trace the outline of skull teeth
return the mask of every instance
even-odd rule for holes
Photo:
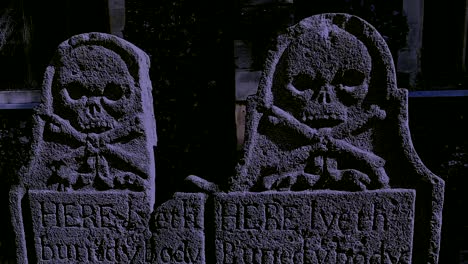
[[[319,115],[315,115],[305,116],[303,117],[303,121],[309,120],[307,121],[322,120],[342,120],[342,119],[339,115],[335,114],[321,114]]]
[[[325,115],[313,115],[315,116],[310,116],[306,118],[309,120],[316,120],[320,119],[325,120],[330,119],[330,117],[332,118],[336,118],[336,114],[335,116]]]
[[[99,120],[101,121],[92,121],[87,123],[82,126],[85,130],[97,130],[95,129],[103,130],[107,130],[115,128],[112,121]]]

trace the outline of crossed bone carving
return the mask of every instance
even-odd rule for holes
[[[117,127],[99,134],[93,133],[82,133],[77,130],[66,120],[54,114],[42,116],[42,117],[46,122],[45,130],[52,133],[51,141],[57,141],[57,136],[67,139],[60,143],[65,144],[72,148],[77,145],[79,146],[66,153],[62,153],[60,159],[53,161],[52,165],[54,173],[47,183],[51,185],[57,183],[57,190],[62,191],[70,189],[93,188],[101,189],[122,188],[134,190],[142,190],[145,184],[144,181],[148,176],[143,167],[135,162],[134,155],[115,143],[124,143],[137,138],[144,134],[144,132],[138,123],[142,122],[138,119],[120,123]],[[117,172],[112,174],[110,170],[109,160],[113,160],[115,164],[120,164],[121,169]],[[76,162],[80,163],[76,169],[70,162]]]
[[[318,130],[310,127],[302,123],[287,112],[276,106],[272,106],[267,110],[268,114],[267,117],[271,123],[277,125],[281,124],[295,130],[305,137],[310,143],[310,145],[305,146],[310,155],[305,168],[299,168],[288,172],[264,176],[260,184],[263,189],[270,190],[274,189],[279,190],[289,190],[298,188],[305,189],[325,189],[329,188],[355,190],[367,190],[369,185],[375,188],[388,188],[389,179],[384,168],[385,160],[371,152],[359,148],[340,138],[344,137],[347,133],[356,131],[367,125],[372,120],[376,119],[381,120],[385,118],[386,112],[373,104],[360,118],[361,122],[345,122],[333,128],[326,128]],[[352,163],[364,168],[371,173],[367,174],[355,168],[342,169],[338,169],[338,162],[336,158],[341,159],[345,157],[351,159]]]

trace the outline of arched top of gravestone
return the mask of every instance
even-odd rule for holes
[[[322,68],[322,78],[340,78],[344,80],[359,78],[355,72],[345,72],[345,70],[352,70],[353,66],[363,74],[369,74],[367,81],[374,89],[369,89],[367,97],[375,95],[380,97],[387,98],[397,89],[394,64],[392,56],[385,41],[378,31],[370,24],[358,17],[349,14],[333,13],[328,13],[308,17],[288,29],[287,33],[278,37],[275,49],[270,51],[264,67],[264,72],[259,87],[259,91],[256,96],[267,107],[273,103],[273,95],[272,90],[275,77],[282,78],[286,76],[278,76],[277,67],[281,68],[295,65],[310,68]]]
[[[146,191],[152,198],[154,194],[154,164],[153,147],[157,144],[156,129],[153,110],[152,89],[149,73],[150,60],[147,54],[129,42],[112,35],[101,33],[87,33],[74,36],[60,44],[45,73],[43,85],[42,102],[35,114],[33,156],[25,177],[22,177],[22,184],[32,189],[46,189],[62,191],[96,190],[98,191],[114,189],[136,191]]]
[[[334,13],[311,16],[289,28],[286,34],[279,36],[275,48],[270,50],[257,94],[250,98],[247,111],[246,140],[243,158],[237,166],[237,175],[230,180],[229,191],[298,190],[331,189],[335,190],[356,191],[403,186],[409,181],[399,174],[406,169],[432,179],[436,177],[422,164],[412,146],[407,124],[406,103],[407,91],[396,86],[396,76],[392,56],[383,38],[372,25],[354,15]],[[405,160],[405,166],[396,169],[398,162]],[[390,156],[398,152],[398,158]]]
[[[148,55],[130,42],[112,35],[103,33],[86,33],[74,36],[60,44],[45,73],[43,85],[43,98],[42,111],[52,111],[58,96],[54,93],[64,85],[73,84],[74,88],[66,89],[71,99],[78,98],[82,95],[87,96],[79,92],[100,93],[108,100],[117,101],[126,107],[127,113],[141,109],[141,103],[132,104],[128,101],[121,101],[117,99],[132,99],[136,97],[144,99],[152,99],[151,92],[152,88],[148,73],[150,62]],[[80,87],[87,84],[89,87]]]

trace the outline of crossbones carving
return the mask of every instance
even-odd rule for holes
[[[332,26],[325,26],[319,30],[305,33],[288,45],[276,68],[277,72],[271,89],[273,101],[264,105],[263,112],[269,123],[287,127],[294,130],[306,140],[300,147],[308,154],[308,159],[277,174],[264,176],[259,183],[263,189],[323,189],[360,190],[386,188],[389,180],[384,169],[384,160],[365,148],[359,148],[351,144],[353,135],[367,131],[372,120],[384,120],[387,113],[374,103],[364,102],[368,94],[372,68],[372,59],[365,45],[353,35],[340,28]],[[371,141],[370,137],[363,141]]]
[[[250,123],[243,160],[237,168],[237,174],[230,183],[232,190],[241,191],[328,189],[351,191],[385,188],[389,188],[389,178],[385,170],[385,160],[374,153],[373,130],[374,121],[385,120],[386,112],[378,106],[379,98],[375,93],[369,93],[369,88],[376,89],[371,55],[363,42],[354,35],[333,24],[325,23],[314,25],[314,30],[295,35],[301,31],[290,31],[294,38],[285,38],[280,41],[279,52],[273,52],[268,62],[269,67],[260,83],[257,96],[252,98],[252,107],[248,111],[253,119]],[[203,190],[210,192],[218,191],[218,186],[191,174],[187,179]]]
[[[318,130],[305,125],[277,106],[272,106],[268,118],[271,123],[278,125],[285,125],[289,128],[294,129],[306,138],[311,143],[306,147],[310,155],[305,168],[295,170],[284,173],[270,175],[263,177],[261,184],[263,188],[269,190],[273,189],[288,190],[298,188],[306,189],[311,188],[334,188],[354,190],[366,190],[370,185],[374,188],[388,188],[388,177],[384,169],[385,160],[371,152],[360,149],[340,138],[343,131],[352,131],[361,128],[372,120],[385,119],[385,111],[381,110],[378,106],[373,105],[367,113],[363,114],[365,123],[354,123],[351,127],[348,122],[332,128]],[[353,168],[339,170],[338,163],[340,157],[346,157],[352,160],[353,164],[356,163],[370,171],[370,175]]]
[[[113,144],[120,143],[125,143],[137,138],[144,134],[141,128],[139,119],[122,123],[118,126],[112,129],[99,134],[93,133],[84,133],[80,132],[70,125],[68,121],[56,115],[43,116],[46,122],[45,131],[51,133],[51,141],[57,138],[66,138],[65,142],[73,149],[62,156],[61,159],[54,162],[54,174],[49,180],[48,184],[57,184],[57,189],[63,191],[68,189],[87,188],[93,187],[99,189],[122,188],[127,188],[133,190],[141,190],[144,185],[143,181],[147,178],[147,174],[144,169],[139,164],[135,163],[131,153],[122,148]],[[111,167],[108,160],[113,160],[115,164],[119,164],[119,168],[116,173],[111,173]],[[71,165],[77,162],[79,163],[78,167]]]
[[[128,63],[116,51],[99,45],[90,44],[77,46],[65,51],[61,61],[60,66],[54,69],[53,83],[51,85],[51,103],[40,116],[44,121],[45,125],[43,134],[44,140],[50,142],[53,150],[58,158],[52,158],[50,166],[52,171],[47,183],[56,186],[58,190],[77,189],[91,189],[104,190],[113,188],[140,191],[147,185],[145,181],[149,177],[146,165],[143,161],[145,157],[137,154],[145,139],[139,99],[141,95],[136,83],[136,77],[130,74]]]

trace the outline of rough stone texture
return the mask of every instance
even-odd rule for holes
[[[216,263],[395,263],[411,263],[415,194],[414,190],[393,189],[362,192],[319,191],[315,192],[290,192],[238,193],[220,194],[215,195]]]
[[[35,248],[37,260],[29,259],[30,263],[66,263],[75,262],[98,263],[140,263],[145,260],[146,242],[150,235],[148,228],[149,206],[143,193],[123,193],[115,191],[109,192],[78,192],[68,193],[40,190],[38,191],[28,191],[31,213],[31,219],[24,219],[32,222],[34,238],[34,245],[28,244],[28,248]]]
[[[37,189],[72,190],[88,189],[99,190],[116,189],[153,192],[154,186],[154,165],[153,148],[156,143],[154,119],[152,108],[151,83],[148,76],[148,57],[140,50],[129,43],[110,35],[96,33],[75,36],[61,44],[52,63],[46,70],[43,86],[43,102],[36,115],[35,133],[37,136],[33,146],[34,157],[23,180],[25,187]]]
[[[444,187],[444,182],[425,167],[414,150],[409,132],[407,114],[407,90],[397,88],[393,59],[383,38],[370,24],[355,16],[331,13],[313,16],[303,20],[277,39],[276,47],[270,51],[256,96],[250,97],[247,106],[246,140],[243,159],[238,163],[236,175],[231,178],[228,188],[229,192],[328,190],[331,198],[335,191],[363,192],[363,198],[372,190],[383,190],[393,188],[415,190],[417,198],[414,213],[415,221],[412,248],[413,263],[438,263]],[[358,207],[362,202],[350,200]],[[410,222],[402,222],[401,229]]]
[[[138,231],[147,224],[135,225],[114,223],[110,231],[94,230],[86,225],[55,232],[54,225],[39,227],[36,216],[44,214],[60,216],[65,218],[59,227],[69,224],[85,225],[84,214],[99,221],[104,221],[103,210],[109,209],[108,213],[114,212],[116,217],[120,219],[129,211],[127,206],[134,205],[143,222],[147,221],[154,203],[155,181],[154,148],[157,140],[151,93],[152,86],[148,75],[149,59],[145,53],[127,41],[111,35],[100,33],[89,33],[74,36],[60,44],[56,53],[45,73],[42,92],[42,102],[34,114],[32,153],[30,163],[20,172],[18,185],[13,186],[10,192],[10,201],[12,220],[17,238],[17,256],[19,264],[36,260],[59,264],[57,258],[73,259],[86,257],[86,253],[73,252],[66,256],[53,253],[55,243],[67,245],[70,238],[74,236],[76,245],[92,248],[88,233],[98,239],[110,238],[108,251],[123,250],[118,241],[127,239],[135,239],[131,247],[146,247],[140,237],[144,233],[129,236],[136,227]],[[103,257],[111,264],[118,256],[123,262],[130,261],[131,249],[124,253],[108,253],[116,255],[109,256],[96,253],[96,258]],[[32,235],[28,227],[30,223],[26,217],[30,208],[33,221]],[[87,199],[97,206],[95,211],[85,208]],[[26,246],[29,240],[34,240],[35,247]],[[88,257],[93,253],[87,252]],[[80,228],[88,230],[82,232]]]
[[[161,205],[154,211],[152,219],[153,234],[151,254],[151,263],[188,263],[199,264],[206,263],[205,256],[205,235],[204,220],[206,195],[201,193],[176,193],[172,199],[167,201]]]

